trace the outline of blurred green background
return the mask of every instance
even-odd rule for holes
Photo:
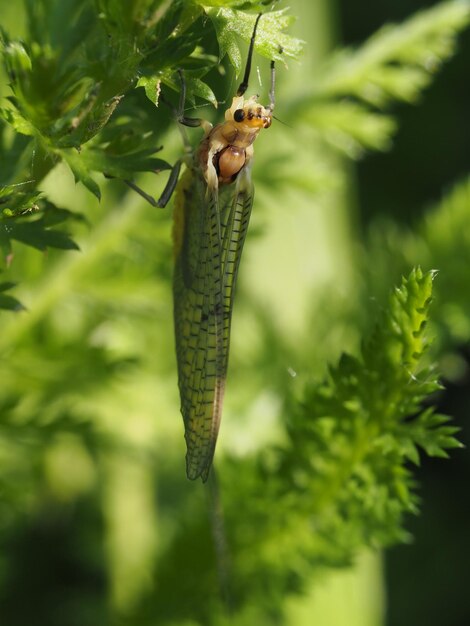
[[[470,619],[466,566],[470,553],[470,541],[468,530],[470,503],[468,484],[470,473],[469,434],[470,380],[469,372],[470,354],[467,341],[456,347],[463,367],[456,379],[445,381],[446,389],[439,401],[441,411],[453,416],[462,429],[460,438],[468,450],[457,452],[446,463],[425,459],[416,475],[421,485],[422,514],[409,519],[408,527],[413,539],[412,544],[393,548],[386,553],[385,562],[388,625],[417,624],[464,626]],[[400,106],[397,112],[401,124],[392,151],[384,154],[374,154],[361,161],[354,172],[362,225],[369,223],[379,210],[406,224],[412,225],[429,206],[437,202],[456,180],[468,177],[470,134],[468,112],[470,108],[470,88],[465,77],[470,57],[470,33],[466,30],[459,39],[458,53],[437,77],[418,107]],[[342,43],[353,46],[370,35],[386,21],[400,22],[413,11],[437,4],[429,1],[414,0],[386,1],[369,5],[355,1],[339,3],[338,19]],[[470,284],[470,273],[466,273],[463,285]],[[461,252],[455,248],[456,257]]]
[[[193,607],[185,567],[196,573],[199,555],[212,547],[204,519],[198,523],[199,534],[187,535],[187,520],[198,513],[206,495],[202,485],[189,483],[184,476],[185,451],[176,380],[171,303],[171,210],[156,211],[117,181],[100,180],[104,193],[100,203],[60,164],[40,186],[56,204],[85,215],[87,222],[77,222],[74,233],[81,252],[40,252],[18,247],[7,278],[21,283],[15,293],[29,310],[14,316],[2,312],[1,410],[11,415],[0,438],[0,623],[9,626],[44,624],[51,626],[178,624],[205,624],[204,607]],[[370,252],[413,230],[452,186],[468,176],[470,93],[468,87],[470,32],[461,35],[456,55],[442,68],[417,105],[394,105],[398,131],[388,152],[365,154],[357,163],[325,146],[296,119],[296,106],[309,91],[318,69],[334,48],[359,45],[385,23],[403,21],[417,10],[438,3],[403,0],[369,4],[357,1],[297,0],[288,4],[298,20],[291,31],[307,43],[302,61],[278,68],[277,116],[282,120],[256,142],[254,174],[256,200],[239,279],[224,418],[216,458],[230,455],[241,458],[283,438],[279,420],[286,397],[294,397],[310,379],[318,379],[343,351],[354,351],[377,308],[410,265]],[[422,499],[422,514],[407,520],[411,544],[389,549],[385,554],[360,553],[354,566],[304,583],[303,593],[285,598],[283,619],[251,606],[235,623],[335,626],[468,625],[470,613],[465,567],[469,557],[469,454],[456,450],[449,460],[424,460],[417,473]],[[436,257],[426,269],[441,269],[442,295],[455,309],[438,313],[434,332],[446,389],[439,397],[439,407],[462,427],[461,442],[469,444],[470,367],[468,296],[451,292],[470,287],[465,254],[456,241],[455,254],[464,258],[452,285]],[[23,4],[0,1],[0,23],[14,37],[24,32]],[[154,114],[168,129],[164,141],[164,158],[172,163],[181,153],[181,140],[165,109]],[[211,84],[219,100],[229,99],[237,82],[228,69],[224,76],[212,71]],[[141,185],[157,197],[165,182],[145,174]],[[423,263],[419,255],[403,237],[404,260]],[[268,61],[257,58],[260,76],[268,76]],[[391,235],[373,237],[387,223]],[[181,536],[177,555],[167,548]],[[9,94],[3,78],[0,95]],[[150,108],[142,93],[142,106]]]

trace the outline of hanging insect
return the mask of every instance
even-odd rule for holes
[[[225,121],[213,127],[208,121],[184,117],[185,89],[183,75],[178,120],[183,125],[204,128],[205,135],[177,185],[181,162],[175,165],[161,197],[157,203],[129,181],[130,185],[154,204],[165,206],[176,186],[173,235],[174,241],[174,318],[179,387],[187,448],[186,462],[188,478],[207,480],[213,459],[220,423],[228,362],[232,311],[238,270],[253,203],[253,185],[251,179],[253,144],[260,130],[271,125],[274,106],[274,60],[271,64],[270,104],[266,107],[257,103],[257,96],[243,98],[248,86],[259,14],[256,19],[248,53],[244,77],[225,116]]]

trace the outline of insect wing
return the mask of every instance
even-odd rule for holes
[[[250,168],[246,167],[240,174],[237,180],[235,194],[228,198],[226,205],[221,200],[222,211],[223,253],[222,261],[223,279],[224,328],[223,329],[224,351],[226,358],[225,366],[227,367],[230,338],[231,319],[238,271],[252,209],[254,194],[254,190],[251,180]]]
[[[175,204],[175,246],[176,250],[174,280],[174,313],[179,385],[187,448],[187,475],[191,480],[201,476],[205,482],[208,475],[218,433],[225,379],[222,375],[223,331],[222,247],[217,189],[207,194],[207,186],[197,171],[188,171],[185,176]]]
[[[253,194],[247,175],[243,175],[235,185],[210,191],[197,171],[188,171],[181,182],[175,206],[175,239],[174,312],[180,395],[187,447],[187,475],[191,480],[201,476],[203,481],[207,480],[214,453],[220,422],[229,350],[231,317],[235,283],[251,210]]]

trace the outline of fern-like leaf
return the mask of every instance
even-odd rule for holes
[[[312,82],[312,91],[297,104],[292,114],[304,117],[322,132],[326,140],[342,150],[353,158],[361,156],[366,149],[384,150],[389,148],[396,126],[392,118],[385,113],[388,106],[397,101],[415,103],[432,80],[438,68],[455,53],[458,34],[469,24],[470,10],[468,3],[457,0],[453,0],[420,12],[400,25],[389,25],[382,28],[357,50],[345,49],[334,56]]]
[[[293,408],[288,423],[288,444],[281,448],[264,450],[256,466],[235,462],[228,463],[224,469],[227,492],[234,494],[229,504],[229,520],[233,517],[235,544],[238,538],[239,510],[243,506],[245,521],[243,543],[252,546],[251,569],[243,583],[245,589],[268,583],[256,583],[262,568],[269,568],[270,576],[287,591],[289,584],[287,576],[281,584],[278,577],[286,576],[283,558],[298,559],[303,568],[314,571],[323,566],[350,562],[356,550],[364,544],[382,546],[409,538],[403,527],[404,514],[416,512],[418,501],[408,461],[419,462],[419,450],[433,456],[444,456],[446,450],[460,445],[454,437],[457,428],[448,425],[448,418],[422,406],[440,386],[436,372],[427,354],[428,342],[426,331],[435,272],[424,273],[417,268],[395,289],[372,334],[364,343],[359,356],[344,355],[321,384],[312,384]],[[273,500],[277,502],[275,520],[268,502]]]

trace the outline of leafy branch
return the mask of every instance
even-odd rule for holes
[[[29,214],[55,211],[63,219],[55,221],[55,225],[71,216],[53,205],[39,190],[42,179],[60,162],[65,162],[73,173],[76,182],[80,182],[100,200],[101,192],[95,173],[128,181],[140,172],[158,173],[171,167],[166,161],[157,157],[167,125],[143,100],[137,87],[143,86],[154,107],[158,105],[161,85],[180,90],[176,70],[183,69],[186,75],[189,101],[194,102],[196,97],[203,98],[215,105],[217,101],[210,87],[202,79],[218,62],[218,57],[205,51],[204,47],[211,44],[207,27],[213,25],[212,40],[217,33],[220,38],[219,61],[228,51],[231,62],[238,68],[236,56],[240,57],[237,39],[249,41],[255,15],[236,9],[196,2],[145,0],[131,5],[123,0],[67,0],[60,2],[53,0],[26,1],[28,34],[24,41],[11,39],[6,32],[0,33],[0,51],[12,93],[0,108],[0,163],[4,163],[0,176],[2,188],[0,202],[6,203],[0,221],[3,250],[11,263],[11,239],[41,249],[47,247],[72,248],[77,247],[68,236],[54,228],[45,230],[43,222]],[[287,55],[298,55],[300,43],[282,32],[292,20],[283,10],[265,14],[256,44],[258,53],[270,56],[282,47]],[[243,2],[244,9],[260,10],[260,2]],[[16,135],[11,143],[11,128]]]
[[[391,139],[397,128],[394,118],[384,112],[395,102],[416,103],[439,69],[455,52],[458,34],[468,25],[470,18],[470,8],[467,2],[452,0],[421,11],[400,25],[388,25],[379,30],[357,50],[343,49],[329,60],[312,82],[312,90],[295,108],[299,115],[319,130],[327,141],[350,156],[356,158],[362,155],[365,150],[385,150],[391,147]]]
[[[168,316],[171,253],[168,218],[145,209],[134,196],[120,206],[99,206],[93,215],[96,227],[83,246],[85,253],[52,258],[33,294],[34,307],[25,315],[7,321],[1,339],[1,405],[0,452],[5,536],[45,501],[49,509],[82,499],[103,520],[103,545],[111,546],[99,566],[112,587],[110,609],[136,624],[222,623],[214,549],[207,520],[207,499],[182,479],[182,435],[178,428],[176,390]],[[403,520],[418,507],[412,468],[423,453],[441,457],[457,445],[454,426],[429,406],[440,384],[426,340],[432,291],[442,295],[433,306],[433,320],[445,319],[457,338],[468,338],[466,263],[469,184],[463,183],[413,235],[389,228],[384,236],[392,249],[371,250],[373,269],[395,263],[403,273],[413,264],[451,268],[451,278],[434,283],[434,273],[414,270],[391,295],[372,332],[355,356],[344,355],[321,383],[310,383],[300,396],[287,400],[282,412],[280,443],[267,445],[246,458],[217,457],[230,556],[232,599],[240,623],[279,623],[287,595],[300,593],[311,578],[328,568],[348,564],[365,545],[382,546],[407,539]],[[224,56],[238,69],[257,12],[271,6],[263,2],[180,2],[108,0],[33,0],[27,4],[28,34],[22,42],[2,34],[2,53],[13,92],[3,106],[0,124],[0,240],[3,256],[10,265],[17,242],[40,250],[77,248],[68,230],[81,217],[53,204],[40,189],[43,178],[61,161],[98,198],[104,183],[103,175],[124,179],[169,168],[160,151],[172,116],[158,104],[160,92],[180,89],[175,69],[182,68],[187,78],[189,101],[216,102],[212,71]],[[396,122],[383,112],[394,102],[414,100],[432,77],[437,59],[446,60],[469,16],[465,4],[452,2],[414,17],[405,27],[387,29],[359,50],[338,55],[301,103],[285,103],[313,131],[355,156],[364,149],[385,147]],[[299,54],[300,43],[284,34],[290,18],[283,11],[270,11],[261,20],[256,52],[270,59]],[[342,169],[319,157],[311,170],[295,158],[298,142],[287,160],[277,156],[279,167],[258,174],[271,176],[272,187],[284,185],[282,163],[317,176],[322,167],[336,180]],[[5,279],[0,286],[0,307],[18,311],[21,304],[9,294],[14,282]],[[384,270],[379,287],[369,280],[367,297],[391,285]],[[318,351],[313,332],[303,344],[304,353]],[[268,320],[271,343],[281,343],[273,320]],[[457,301],[460,326],[450,323]],[[301,189],[294,186],[292,199],[301,204]],[[302,200],[311,211],[311,193]],[[358,320],[348,320],[358,333]],[[154,510],[158,496],[158,525]],[[328,187],[320,176],[318,187]]]
[[[417,512],[416,488],[410,466],[419,462],[418,448],[430,456],[445,456],[447,450],[460,446],[454,436],[458,429],[448,424],[448,418],[422,406],[441,386],[427,355],[428,339],[426,334],[434,274],[417,268],[394,290],[371,335],[364,343],[359,356],[344,355],[322,383],[309,385],[301,398],[291,401],[286,409],[286,436],[284,445],[264,448],[257,456],[240,460],[226,459],[221,468],[224,514],[231,554],[233,602],[241,613],[261,597],[266,599],[266,612],[279,617],[286,594],[301,592],[304,581],[325,568],[349,564],[362,546],[383,546],[408,539],[403,526],[405,514]],[[199,606],[201,620],[210,623],[216,611],[217,595],[210,600],[206,592],[210,585],[205,573],[213,571],[210,552],[197,551],[192,562],[190,545],[201,532],[190,520],[201,518],[193,513],[184,523],[184,529],[168,547],[159,568],[159,585],[174,579],[176,572],[185,570],[191,583],[184,591],[187,601],[177,609],[179,619],[184,620],[188,607]],[[154,609],[165,612],[165,593],[162,593]],[[196,601],[205,588],[206,603],[203,608]]]
[[[431,207],[414,223],[412,228],[401,225],[392,224],[389,220],[376,220],[371,226],[367,243],[368,251],[368,265],[375,268],[374,273],[362,268],[367,278],[368,288],[377,292],[381,289],[380,284],[384,275],[398,275],[412,264],[418,263],[439,268],[440,279],[436,286],[436,301],[433,316],[433,322],[440,344],[440,350],[452,350],[470,340],[469,310],[470,304],[467,283],[468,268],[470,263],[470,230],[468,217],[470,208],[470,181],[465,178],[453,186],[436,205]]]

